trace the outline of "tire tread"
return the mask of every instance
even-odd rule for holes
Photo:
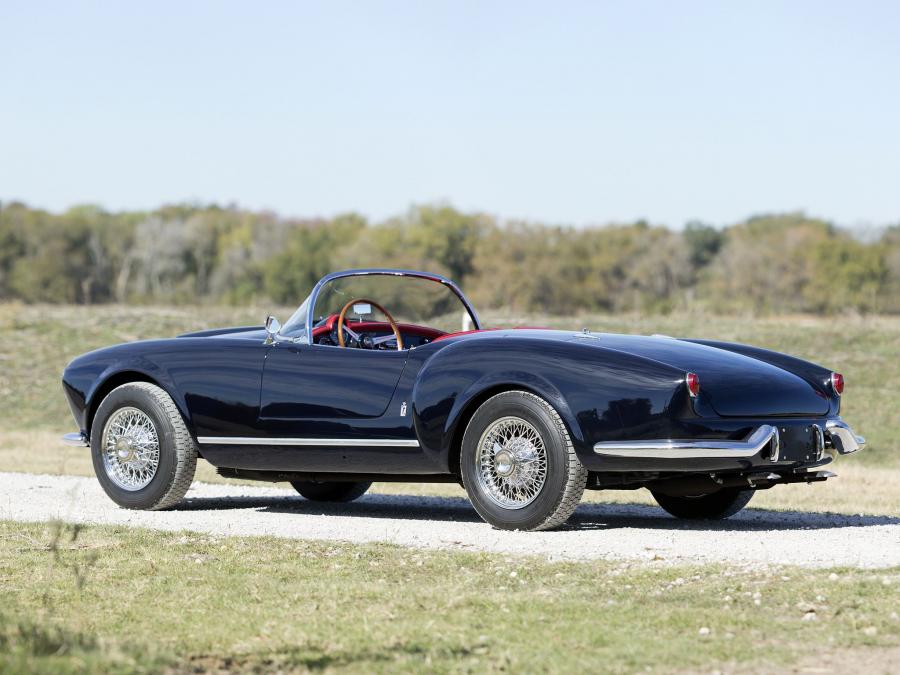
[[[114,389],[113,392],[126,387],[144,390],[165,412],[174,430],[173,444],[175,453],[175,473],[167,490],[157,501],[141,510],[161,510],[169,508],[181,501],[191,486],[194,478],[198,453],[196,444],[171,396],[159,386],[146,382],[130,382]]]
[[[656,492],[651,492],[652,496],[665,511],[676,518],[691,520],[720,520],[728,518],[736,514],[743,509],[755,494],[755,490],[723,489],[722,491],[710,494],[704,497],[690,499],[683,497],[672,497]]]
[[[572,515],[581,501],[588,477],[588,473],[578,458],[567,429],[562,419],[554,407],[544,399],[530,392],[522,390],[508,390],[497,394],[484,401],[481,405],[485,406],[499,397],[519,396],[524,400],[532,401],[542,407],[551,418],[564,442],[567,459],[566,471],[567,475],[566,483],[560,493],[556,505],[540,523],[528,528],[531,532],[552,529],[563,525]]]

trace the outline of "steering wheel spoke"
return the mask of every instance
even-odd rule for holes
[[[396,343],[396,336],[392,335],[381,336],[372,338],[372,343],[376,346],[394,341]]]

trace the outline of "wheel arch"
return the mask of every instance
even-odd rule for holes
[[[583,389],[583,366],[570,352],[579,350],[578,346],[550,344],[557,351],[547,354],[535,348],[544,346],[533,341],[501,337],[451,343],[431,356],[417,374],[411,394],[417,436],[422,450],[439,470],[458,475],[461,443],[466,426],[477,408],[490,397],[505,391],[520,390],[542,398],[553,407],[562,420],[577,451],[583,451],[585,435],[566,393]],[[573,366],[560,369],[561,360]]]
[[[459,405],[458,412],[449,419],[445,435],[444,450],[446,452],[448,468],[452,474],[459,476],[463,436],[471,418],[482,404],[494,396],[509,391],[523,391],[542,398],[558,412],[572,439],[581,437],[580,429],[571,418],[570,409],[557,389],[548,383],[546,387],[536,386],[536,382],[523,382],[519,380],[511,380],[486,386],[465,397],[465,401]]]
[[[117,387],[134,382],[143,382],[155,385],[163,390],[171,397],[190,431],[191,427],[189,422],[190,418],[181,399],[172,392],[163,382],[143,371],[130,369],[124,369],[110,373],[102,379],[92,392],[89,399],[85,417],[86,432],[90,434],[95,415],[103,400]]]

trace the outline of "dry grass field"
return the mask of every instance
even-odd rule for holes
[[[830,667],[840,673],[850,663],[869,672],[896,672],[900,637],[900,567],[876,571],[732,568],[725,566],[648,566],[624,562],[554,563],[543,559],[454,552],[425,552],[388,546],[158,533],[129,528],[0,522],[0,671],[86,672],[321,671],[379,672],[428,670],[435,672],[530,671],[689,672],[717,670],[749,672]],[[487,315],[486,326],[537,325],[728,339],[786,351],[841,370],[848,381],[843,414],[870,443],[865,452],[836,462],[837,479],[815,486],[785,486],[757,494],[750,507],[900,516],[900,319],[879,317],[813,318],[583,316],[566,320],[548,317]],[[115,342],[172,335],[192,329],[261,322],[269,308],[24,306],[0,304],[0,471],[86,475],[93,473],[86,451],[59,445],[59,435],[73,428],[58,380],[67,361],[79,353]],[[463,491],[454,485],[379,484],[376,491],[458,496]],[[640,492],[588,492],[588,500],[649,503],[649,495]],[[200,464],[197,480],[222,482],[209,465]]]

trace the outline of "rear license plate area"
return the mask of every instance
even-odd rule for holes
[[[780,435],[780,461],[809,462],[817,462],[821,436],[821,428],[811,424],[811,425],[778,427]]]

